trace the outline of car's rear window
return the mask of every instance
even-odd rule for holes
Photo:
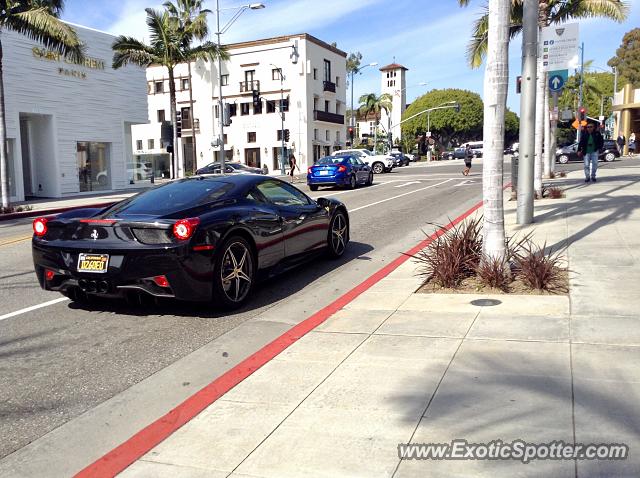
[[[177,181],[152,189],[134,197],[127,201],[115,205],[104,213],[104,216],[131,215],[141,214],[146,215],[168,215],[186,209],[218,200],[223,198],[234,189],[234,184],[229,182],[207,179],[199,180]]]
[[[316,165],[322,165],[339,164],[343,162],[343,160],[348,156],[334,156],[332,157],[323,157],[317,160]]]

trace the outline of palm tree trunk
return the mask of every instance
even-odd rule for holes
[[[374,127],[374,148],[373,153],[376,154],[377,154],[377,133],[378,123],[377,112],[376,114],[376,119]]]
[[[545,94],[546,74],[543,70],[543,64],[542,57],[539,56],[537,62],[536,104],[535,148],[534,177],[534,191],[537,197],[541,197],[542,189],[542,181],[543,159],[542,160],[544,133],[544,123],[543,119],[544,109]],[[541,30],[539,30],[539,39],[541,35]]]
[[[505,238],[503,196],[504,129],[504,122],[508,84],[508,54],[509,34],[510,0],[489,0],[488,15],[489,15],[487,57],[484,81],[484,125],[483,194],[484,212],[483,235],[483,256],[485,260],[505,258]]]
[[[178,163],[180,155],[178,153],[179,150],[177,132],[176,105],[176,92],[173,67],[168,67],[170,98],[170,112],[173,125],[173,149],[171,163],[171,178],[174,179],[178,177]]]
[[[10,205],[10,197],[9,188],[8,167],[7,138],[5,101],[3,77],[3,68],[2,64],[3,56],[2,44],[0,41],[0,171],[1,193],[2,207],[7,209]]]

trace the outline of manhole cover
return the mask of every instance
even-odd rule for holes
[[[502,303],[500,300],[492,299],[478,299],[470,302],[472,305],[476,306],[485,307],[494,306],[498,305]]]

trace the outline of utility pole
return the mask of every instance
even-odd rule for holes
[[[221,175],[225,176],[225,157],[224,124],[224,109],[222,89],[222,64],[221,55],[218,55],[217,61],[218,63],[218,94],[219,116],[219,139],[218,143],[220,148],[219,153],[219,161],[221,169],[220,168]],[[220,13],[219,0],[216,0],[217,26],[217,45],[220,50],[221,47]]]
[[[584,70],[584,42],[582,42],[580,48],[581,52],[580,75],[579,93],[578,110],[583,107],[583,92]],[[582,125],[580,123],[577,130],[577,134],[576,138],[578,143],[580,141],[582,129]]]
[[[189,88],[190,117],[191,124],[192,140],[192,173],[195,174],[197,167],[196,137],[195,126],[195,118],[193,102],[193,86],[192,82],[191,61],[189,61],[188,64]]]
[[[520,155],[518,169],[517,200],[517,224],[529,224],[533,222],[533,212],[534,196],[533,187],[534,179],[535,129],[536,81],[538,45],[538,26],[539,0],[524,0],[523,9],[523,23],[521,107],[520,144]]]

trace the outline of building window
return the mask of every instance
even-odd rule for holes
[[[153,150],[154,148],[154,139],[149,139],[148,142],[148,148],[149,150]]]
[[[331,82],[331,63],[330,61],[325,59],[324,62],[324,81]]]
[[[274,113],[276,110],[276,102],[273,100],[269,100],[266,102],[267,106],[267,113]]]
[[[318,140],[319,138],[318,131],[320,131],[316,128],[314,128],[314,134],[313,138],[314,140]]]
[[[156,94],[164,93],[164,81],[155,81],[154,85],[154,90]]]
[[[226,133],[224,134],[223,135],[223,140],[226,146],[227,143],[228,145],[228,138]]]
[[[327,112],[329,112],[329,101],[327,100],[325,100],[325,107],[324,111]]]
[[[335,86],[338,87],[340,82],[340,77],[336,76]]]
[[[110,153],[109,143],[87,142],[77,142],[77,166],[80,192],[107,190],[111,188]]]
[[[330,132],[329,130],[325,130],[325,137],[326,141],[330,141]]]
[[[254,110],[254,114],[262,114],[262,100],[261,100],[255,104],[253,110]]]
[[[188,107],[183,107],[185,108],[181,108],[181,113],[182,129],[192,129],[192,125],[190,108]]]
[[[374,135],[375,129],[375,127],[374,122],[369,122],[369,130],[371,135]]]
[[[317,68],[313,68],[313,79],[316,80],[317,80],[317,72],[318,72]]]
[[[215,118],[219,118],[219,105],[217,104],[215,105],[214,106],[214,116]]]
[[[336,114],[340,114],[340,102],[338,101],[337,100],[336,105],[335,112]]]
[[[181,89],[184,90],[189,90],[190,86],[189,82],[189,78],[182,78],[181,81]]]
[[[221,85],[224,86],[228,86],[229,82],[229,75],[227,74],[223,74],[225,75],[221,75]]]
[[[241,103],[241,115],[249,115],[250,113],[250,103]]]
[[[247,142],[250,143],[255,143],[256,141],[256,132],[248,132],[247,135]]]
[[[232,117],[237,115],[237,104],[233,103],[231,104],[229,104],[229,116]]]
[[[313,108],[314,110],[318,110],[318,98],[314,97],[313,104]]]
[[[340,137],[340,131],[336,131],[336,143],[340,143],[341,138]]]
[[[272,70],[272,80],[279,80],[281,79],[280,70],[281,69],[275,68],[273,69]]]
[[[165,110],[157,110],[157,122],[159,122],[160,123],[165,121]]]
[[[136,140],[136,150],[142,150],[143,148],[143,141],[141,140]]]

